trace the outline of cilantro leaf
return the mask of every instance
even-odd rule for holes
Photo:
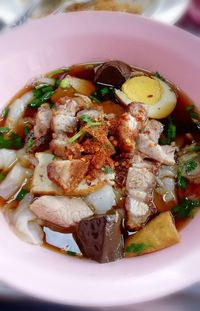
[[[114,172],[113,171],[111,167],[107,165],[107,166],[101,168],[101,171],[106,174],[110,174]]]
[[[199,121],[200,119],[200,117],[198,113],[194,111],[196,110],[195,109],[194,105],[190,105],[186,107],[186,110],[191,118],[196,121]]]
[[[109,86],[104,86],[100,85],[102,86],[97,85],[97,88],[95,92],[93,93],[92,94],[90,98],[99,102],[104,101],[111,99],[114,99],[115,97],[115,89],[113,87]]]
[[[87,115],[83,115],[81,116],[80,117],[81,121],[82,121],[86,123],[88,127],[99,126],[103,123],[99,122],[97,122],[92,119],[92,118]]]
[[[197,162],[193,159],[191,159],[185,162],[185,168],[184,168],[186,173],[190,173],[191,172],[197,167]]]
[[[171,209],[172,213],[174,214],[175,218],[180,219],[184,219],[192,216],[195,208],[200,207],[200,200],[194,200],[186,198],[185,197],[181,203]]]
[[[31,136],[26,145],[27,149],[27,150],[31,148],[33,146],[34,140]]]
[[[9,128],[7,127],[0,127],[0,134],[5,134],[9,132]]]
[[[150,247],[152,247],[152,245],[151,244],[141,243],[133,243],[129,245],[125,248],[125,250],[126,252],[135,253],[139,255],[140,254],[146,249]]]
[[[178,187],[183,189],[187,188],[188,183],[186,179],[185,180],[185,176],[184,178],[180,173],[178,173],[177,178],[177,185]]]
[[[171,117],[168,117],[167,122],[166,128],[167,127],[166,133],[166,137],[159,140],[159,143],[162,145],[169,145],[175,140],[176,136],[176,127]]]

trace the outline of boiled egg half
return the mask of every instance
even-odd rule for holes
[[[136,76],[126,81],[122,86],[122,91],[129,100],[133,102],[140,102],[146,104],[148,107],[148,115],[150,118],[161,119],[166,117],[171,114],[174,109],[176,105],[177,101],[176,95],[170,86],[165,82],[158,78],[154,76],[151,77],[147,76]]]

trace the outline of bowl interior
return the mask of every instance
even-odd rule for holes
[[[9,99],[31,78],[59,67],[84,62],[92,62],[110,59],[119,59],[131,64],[153,71],[158,71],[185,91],[200,106],[199,80],[200,64],[199,60],[200,50],[200,43],[198,39],[175,28],[166,26],[143,18],[127,14],[87,12],[89,13],[74,13],[50,17],[37,21],[33,21],[19,29],[3,35],[0,39],[1,44],[0,57],[0,83],[1,87],[0,98],[0,108],[2,109]],[[200,231],[199,226],[200,214],[181,232],[181,243],[168,249],[153,254],[103,265],[87,260],[81,260],[72,258],[52,252],[46,249],[25,244],[21,241],[11,232],[2,215],[0,215],[1,234],[0,239],[0,277],[9,283],[29,293],[45,299],[75,305],[110,306],[140,302],[158,297],[188,285],[200,278],[200,274],[195,267],[195,263],[200,259],[199,247],[200,243],[198,238]]]

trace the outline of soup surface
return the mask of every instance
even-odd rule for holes
[[[61,68],[33,80],[15,96],[4,110],[0,118],[0,207],[12,229],[23,241],[36,245],[49,246],[67,255],[90,258],[101,263],[113,261],[126,257],[132,257],[160,250],[180,242],[179,230],[194,216],[200,205],[200,117],[198,109],[186,95],[157,72],[149,72],[116,60],[98,64],[74,65],[68,68]]]

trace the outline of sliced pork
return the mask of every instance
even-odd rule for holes
[[[149,218],[149,216],[155,213],[156,209],[153,203],[152,194],[154,188],[156,184],[156,174],[158,167],[156,163],[143,159],[141,155],[138,154],[133,157],[132,162],[132,167],[129,168],[127,177],[126,186],[127,196],[125,206],[127,213],[127,227],[131,230],[136,230],[140,229],[144,225],[145,225]]]
[[[177,147],[176,146],[168,145],[162,146],[158,144],[158,140],[161,133],[163,127],[161,123],[155,120],[150,120],[142,133],[139,134],[137,141],[137,149],[141,152],[145,154],[148,158],[155,160],[163,164],[170,165],[174,165],[175,163],[175,153],[177,149]]]
[[[66,192],[70,192],[73,191],[84,178],[86,176],[89,166],[89,162],[81,160],[82,159],[76,159],[72,160],[58,160],[54,161],[48,165],[47,170],[49,179],[50,179],[57,184],[63,188]]]
[[[37,114],[36,115],[34,130],[34,134],[35,138],[39,138],[47,134],[50,128],[52,113],[52,112],[49,105],[47,104],[43,104],[38,110]]]
[[[88,206],[81,198],[73,198],[57,196],[49,196],[45,195],[47,196],[42,196],[34,201],[30,206],[30,208],[34,214],[41,219],[48,222],[59,226],[65,228],[69,228],[76,225],[78,223],[83,219],[92,216],[93,214],[92,210]]]
[[[128,112],[126,112],[119,118],[118,133],[120,148],[123,151],[131,153],[134,153],[136,144],[136,141],[140,132],[143,128],[147,117],[147,111],[143,104],[133,103],[128,106]]]

